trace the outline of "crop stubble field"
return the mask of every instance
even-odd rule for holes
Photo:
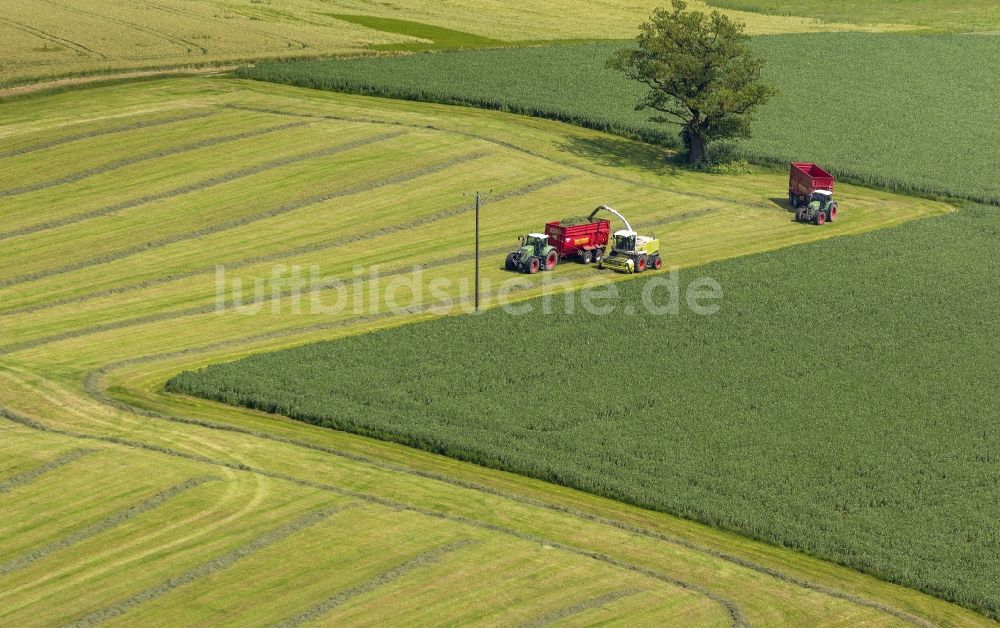
[[[280,418],[163,393],[162,382],[178,371],[309,341],[346,336],[431,316],[420,302],[403,315],[355,314],[324,316],[267,307],[257,314],[215,313],[215,266],[220,263],[245,280],[269,275],[273,266],[320,264],[324,273],[350,278],[354,264],[379,262],[388,274],[421,262],[431,277],[468,278],[470,209],[464,193],[492,180],[495,198],[484,217],[484,248],[502,250],[527,223],[576,211],[596,198],[629,206],[641,226],[670,234],[669,259],[681,267],[831,236],[836,232],[798,226],[771,198],[784,182],[780,176],[714,177],[674,171],[654,159],[629,161],[642,146],[587,130],[490,112],[369,99],[230,80],[180,79],[49,96],[5,104],[2,207],[5,262],[0,269],[0,393],[4,399],[0,466],[0,621],[21,624],[246,620],[276,622],[432,620],[528,623],[560,616],[595,622],[627,611],[652,620],[725,624],[840,621],[892,623],[981,622],[982,617],[919,593],[796,554],[566,489]],[[841,197],[851,206],[836,234],[856,233],[950,210],[943,204],[844,186]],[[619,278],[568,265],[557,276],[566,288]],[[594,143],[610,150],[613,167],[592,155]],[[503,272],[487,264],[484,277],[497,281]],[[540,289],[536,280],[519,294],[528,298]]]
[[[4,0],[0,17],[0,86],[66,75],[99,73],[115,70],[220,64],[261,59],[314,57],[363,53],[387,47],[401,49],[433,48],[437,43],[456,46],[481,45],[483,38],[502,42],[632,37],[637,24],[659,4],[654,0],[604,2],[600,11],[582,11],[569,0],[528,1],[461,0],[445,3],[417,0],[395,3],[374,3],[361,0],[129,0],[122,2],[92,2],[88,0]],[[753,33],[809,32],[819,30],[895,30],[913,28],[903,25],[864,25],[824,22],[815,19],[728,11],[748,23]]]

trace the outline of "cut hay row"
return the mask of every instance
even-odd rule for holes
[[[576,616],[589,611],[643,592],[641,590],[631,589],[624,589],[603,594],[557,610],[521,625],[521,628],[541,628],[568,618]]]
[[[146,120],[140,120],[121,125],[103,128],[57,137],[53,139],[41,141],[5,151],[0,151],[0,159],[22,155],[86,139],[168,125],[216,115],[218,111],[209,110],[205,111],[196,111],[162,118]]]
[[[190,479],[159,492],[141,502],[120,511],[94,524],[90,525],[67,536],[4,562],[0,564],[0,577],[24,568],[31,564],[43,559],[56,552],[67,549],[90,538],[119,526],[139,516],[156,508],[177,495],[212,481],[217,481],[221,479],[212,475]]]
[[[668,574],[598,552],[566,544],[508,527],[459,515],[450,514],[379,496],[252,467],[117,437],[90,435],[51,427],[0,405],[0,416],[18,424],[46,433],[134,448],[239,471],[251,473],[301,486],[331,493],[382,507],[416,513],[433,520],[446,521],[481,530],[495,533],[593,560],[599,563],[646,577],[706,598],[723,609],[733,628],[741,628],[749,625],[744,612],[738,603],[703,586],[680,579]],[[218,571],[212,566],[220,564],[227,566],[238,560],[240,549],[178,577],[172,578],[154,588],[143,591],[113,606],[87,615],[71,625],[91,626],[120,615],[141,603],[160,596],[181,585],[208,574],[204,570]]]
[[[349,186],[345,188],[312,196],[301,200],[196,230],[165,237],[115,251],[68,265],[0,281],[0,288],[37,280],[105,264],[180,242],[196,239],[249,225],[253,223],[335,199],[394,185],[446,170],[454,166],[485,157],[489,153],[477,151],[421,168]],[[388,134],[382,136],[349,142],[333,152],[339,152],[368,145],[397,135]]]
[[[205,190],[221,185],[233,182],[275,169],[333,155],[346,150],[345,145],[341,144],[287,157],[272,160],[193,183],[180,186],[159,193],[146,195],[85,212],[0,233],[0,240],[26,235],[60,227],[64,227],[151,203]],[[393,139],[405,133],[400,131],[387,133],[371,138],[371,143]]]
[[[369,581],[336,594],[331,597],[300,613],[276,624],[276,628],[296,628],[301,625],[315,622],[320,620],[338,606],[356,597],[373,592],[383,586],[393,582],[420,568],[432,565],[448,555],[459,551],[475,543],[474,539],[462,539],[424,552],[406,561],[395,567],[377,575]]]
[[[139,592],[128,598],[108,607],[94,611],[66,625],[73,628],[88,628],[99,625],[126,614],[138,606],[163,596],[180,587],[184,586],[228,568],[243,559],[282,541],[296,533],[315,525],[344,510],[346,506],[338,506],[310,513],[266,533],[246,544],[180,575],[174,576],[153,587]]]
[[[32,184],[0,190],[0,198],[16,196],[68,184],[75,183],[90,177],[104,174],[141,163],[246,139],[263,136],[305,126],[306,122],[298,122],[279,125],[221,136],[137,155],[89,168],[64,176]]]
[[[30,484],[46,474],[56,470],[96,451],[93,449],[76,449],[57,457],[32,469],[20,473],[6,479],[0,480],[0,493],[5,493],[17,488]]]

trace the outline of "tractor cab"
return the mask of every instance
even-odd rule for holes
[[[638,237],[636,232],[627,230],[618,230],[613,235],[614,239],[613,250],[618,252],[625,253],[636,251],[636,241]]]
[[[832,201],[832,191],[823,189],[820,189],[813,192],[810,198],[810,204],[816,202],[820,203],[820,208],[823,209]]]
[[[531,249],[530,254],[540,256],[544,253],[549,241],[548,236],[544,234],[532,233],[522,236],[521,237],[521,243],[523,247]]]

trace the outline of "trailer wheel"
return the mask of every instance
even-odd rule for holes
[[[593,260],[593,252],[590,250],[585,250],[581,253],[580,257],[583,264],[590,264]]]
[[[654,270],[658,270],[662,269],[663,262],[661,257],[657,256],[653,262],[653,268]]]
[[[826,220],[826,214],[823,212],[818,212],[815,218],[815,224],[819,225],[821,226],[825,224]]]
[[[797,197],[793,194],[789,192],[788,199],[789,205],[792,211],[796,210],[798,206]]]
[[[535,274],[540,270],[541,266],[541,260],[537,257],[532,257],[529,261],[527,266],[527,270],[528,274]]]
[[[545,260],[545,270],[549,271],[553,270],[556,266],[558,262],[558,253],[554,250],[550,251]]]
[[[603,249],[599,248],[599,249],[594,250],[594,261],[600,265],[603,259],[604,253]]]

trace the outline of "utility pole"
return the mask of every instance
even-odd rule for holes
[[[480,291],[479,287],[480,269],[480,230],[479,226],[480,222],[480,210],[481,200],[480,192],[477,190],[475,198],[475,281],[474,296],[475,310],[478,314],[480,307]]]

